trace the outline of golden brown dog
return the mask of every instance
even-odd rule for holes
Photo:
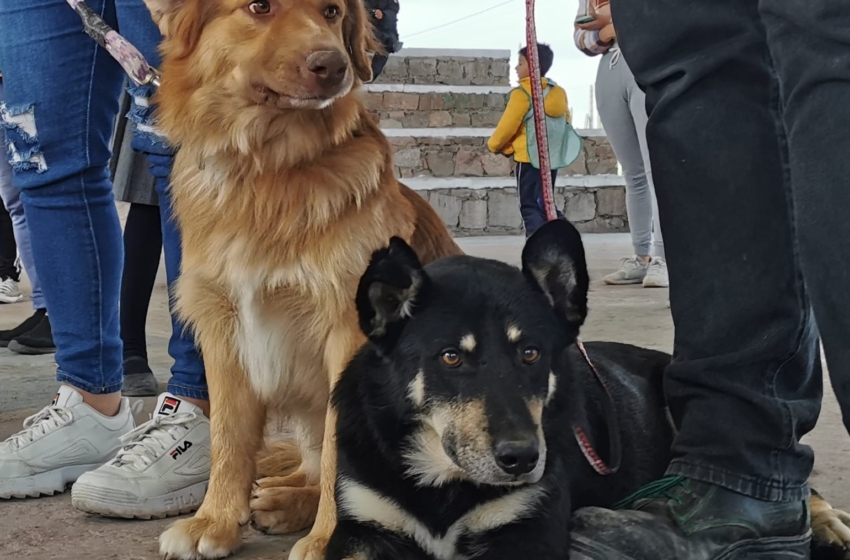
[[[290,558],[320,560],[335,523],[334,489],[335,461],[333,412],[327,408],[330,387],[364,340],[353,305],[357,284],[373,251],[386,245],[392,235],[407,239],[425,261],[460,252],[442,222],[425,201],[394,179],[390,146],[364,108],[356,90],[370,75],[371,34],[361,0],[145,0],[163,32],[163,84],[158,94],[160,128],[179,150],[172,177],[174,207],[183,235],[183,270],[177,289],[179,312],[196,334],[206,364],[212,407],[212,473],[206,500],[194,518],[177,522],[159,539],[163,556],[182,559],[217,558],[229,555],[240,543],[240,527],[251,520],[259,529],[277,532],[301,530],[316,521],[310,534],[296,545]],[[267,414],[278,412],[297,423],[301,465],[293,474],[261,481],[254,501],[249,501]]]

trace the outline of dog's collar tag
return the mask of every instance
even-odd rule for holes
[[[590,359],[586,349],[580,340],[576,340],[576,346],[605,392],[604,405],[606,409],[606,419],[608,426],[610,445],[609,459],[610,465],[605,462],[599,455],[591,442],[586,429],[577,422],[573,425],[573,431],[577,442],[587,461],[596,472],[603,476],[613,475],[619,470],[621,459],[621,445],[619,428],[614,404],[609,391],[601,375]]]

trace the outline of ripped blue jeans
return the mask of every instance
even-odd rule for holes
[[[113,393],[122,389],[122,347],[119,330],[118,307],[123,255],[122,237],[107,166],[110,156],[110,144],[121,89],[126,77],[119,65],[84,32],[79,18],[64,0],[0,0],[0,56],[6,89],[6,103],[0,111],[0,122],[7,132],[7,154],[14,171],[14,183],[20,190],[30,229],[35,265],[39,272],[57,347],[58,380],[92,393]],[[157,135],[151,119],[150,90],[133,88],[134,107],[130,116],[137,130],[133,148],[147,154],[160,196],[168,281],[171,285],[178,275],[180,260],[180,237],[171,215],[168,178],[174,154]],[[157,46],[161,38],[142,0],[89,0],[87,4],[135,45],[155,65],[159,63]],[[203,365],[190,337],[175,320],[169,350],[175,361],[169,390],[178,396],[208,399]]]

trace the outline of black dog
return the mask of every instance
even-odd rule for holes
[[[586,344],[592,367],[575,343],[587,313],[588,274],[580,234],[566,221],[548,223],[531,237],[522,255],[522,271],[500,262],[463,256],[440,260],[423,269],[413,251],[401,240],[393,239],[389,248],[376,253],[359,286],[357,304],[362,328],[370,341],[346,369],[332,398],[338,411],[338,524],[328,547],[327,560],[456,560],[468,558],[557,560],[568,558],[570,513],[587,505],[609,507],[665,473],[674,431],[666,413],[661,382],[670,355],[614,342]],[[594,450],[609,452],[601,458]]]

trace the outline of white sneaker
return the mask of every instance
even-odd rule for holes
[[[114,456],[121,445],[120,437],[135,427],[129,400],[123,397],[118,414],[111,418],[102,415],[83,402],[82,395],[70,386],[62,385],[52,404],[24,421],[24,429],[0,444],[0,499],[34,497],[63,492],[67,484],[72,483],[82,474],[96,468]]]
[[[11,278],[7,278],[0,281],[0,303],[17,303],[23,301],[24,297],[18,287],[18,283]]]
[[[669,278],[665,259],[660,257],[653,257],[648,265],[645,276],[643,280],[643,286],[649,288],[659,287],[664,288],[669,287]]]
[[[76,508],[85,512],[111,517],[148,519],[174,516],[195,511],[201,505],[210,477],[211,454],[209,421],[198,407],[168,393],[162,393],[158,399],[156,411],[151,420],[141,425],[123,438],[124,446],[112,460],[99,468],[80,477],[72,489],[72,503]]]
[[[602,279],[606,284],[613,285],[620,285],[637,284],[641,283],[646,275],[648,266],[641,258],[636,256],[621,259],[621,265],[619,269],[613,273],[607,275]]]

